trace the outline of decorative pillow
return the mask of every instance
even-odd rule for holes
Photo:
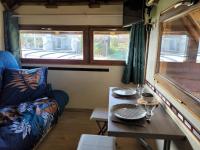
[[[31,101],[45,94],[47,85],[47,68],[45,67],[41,68],[31,69],[30,70],[24,69],[5,69],[3,77],[3,87],[0,98],[0,105],[16,105],[22,102],[29,101]]]

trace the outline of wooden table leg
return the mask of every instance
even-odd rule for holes
[[[144,140],[146,139],[140,138],[138,140],[143,147],[147,150],[152,150],[151,146]]]
[[[98,135],[104,135],[107,130],[107,122],[97,121],[96,122],[99,129]],[[103,124],[104,125],[101,124],[102,122]]]
[[[107,122],[104,122],[102,129],[102,135],[104,135],[107,131]]]
[[[163,150],[170,150],[170,145],[171,141],[169,140],[164,140],[164,143]]]

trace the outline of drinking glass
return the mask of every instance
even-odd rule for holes
[[[138,84],[136,90],[139,96],[141,97],[142,95],[142,91],[143,93],[144,88],[143,84]]]
[[[147,103],[146,105],[145,103],[146,116],[146,120],[149,120],[150,122],[152,115],[153,117],[153,112],[156,107],[156,105],[152,105]]]

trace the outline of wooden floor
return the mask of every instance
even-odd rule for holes
[[[90,134],[96,134],[98,130],[96,125],[94,121],[89,120],[91,113],[90,111],[78,111],[66,110],[62,116],[59,120],[58,123],[54,129],[53,129],[39,146],[38,150],[76,150],[79,139],[81,134],[85,133]],[[117,138],[117,145],[118,143],[117,149],[120,150],[144,150],[144,148],[136,141],[138,140],[127,138]],[[148,141],[153,148],[153,150],[157,149],[153,140],[152,141]]]

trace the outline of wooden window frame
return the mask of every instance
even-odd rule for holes
[[[114,31],[128,31],[124,29],[123,30],[122,26],[80,26],[72,25],[74,26],[47,25],[20,25],[20,30],[47,30],[49,29],[53,31],[83,31],[83,60],[77,60],[57,59],[41,59],[25,58],[21,58],[21,62],[25,64],[61,64],[65,65],[69,64],[80,65],[103,65],[107,66],[108,65],[121,66],[125,65],[125,61],[113,60],[94,60],[93,57],[93,32],[96,31],[111,31],[111,29],[114,29]]]
[[[27,64],[80,64],[84,65],[88,64],[88,51],[87,53],[88,45],[87,40],[88,30],[86,26],[55,26],[49,25],[51,26],[45,25],[20,25],[20,30],[38,30],[49,31],[47,30],[54,31],[82,31],[83,33],[83,60],[79,60],[61,59],[44,59],[26,58],[21,58],[21,62]]]
[[[94,36],[94,32],[97,31],[128,31],[126,30],[120,26],[109,26],[111,27],[105,26],[104,27],[102,26],[100,27],[92,27],[89,29],[90,47],[90,62],[91,64],[102,65],[125,65],[125,61],[115,60],[94,60],[94,52],[93,47],[94,41],[93,43]]]
[[[191,113],[199,119],[200,111],[199,109],[200,105],[200,99],[199,99],[193,95],[188,91],[179,86],[172,80],[164,76],[159,73],[160,63],[160,54],[162,35],[163,27],[162,29],[163,22],[168,21],[172,19],[176,18],[200,6],[200,3],[196,4],[196,5],[188,7],[189,6],[184,6],[176,8],[176,9],[173,7],[170,8],[165,11],[161,12],[159,23],[159,32],[158,47],[157,51],[156,68],[154,78],[156,81],[157,85],[161,86],[164,89],[173,97],[174,97],[174,101],[175,100],[189,109]]]

